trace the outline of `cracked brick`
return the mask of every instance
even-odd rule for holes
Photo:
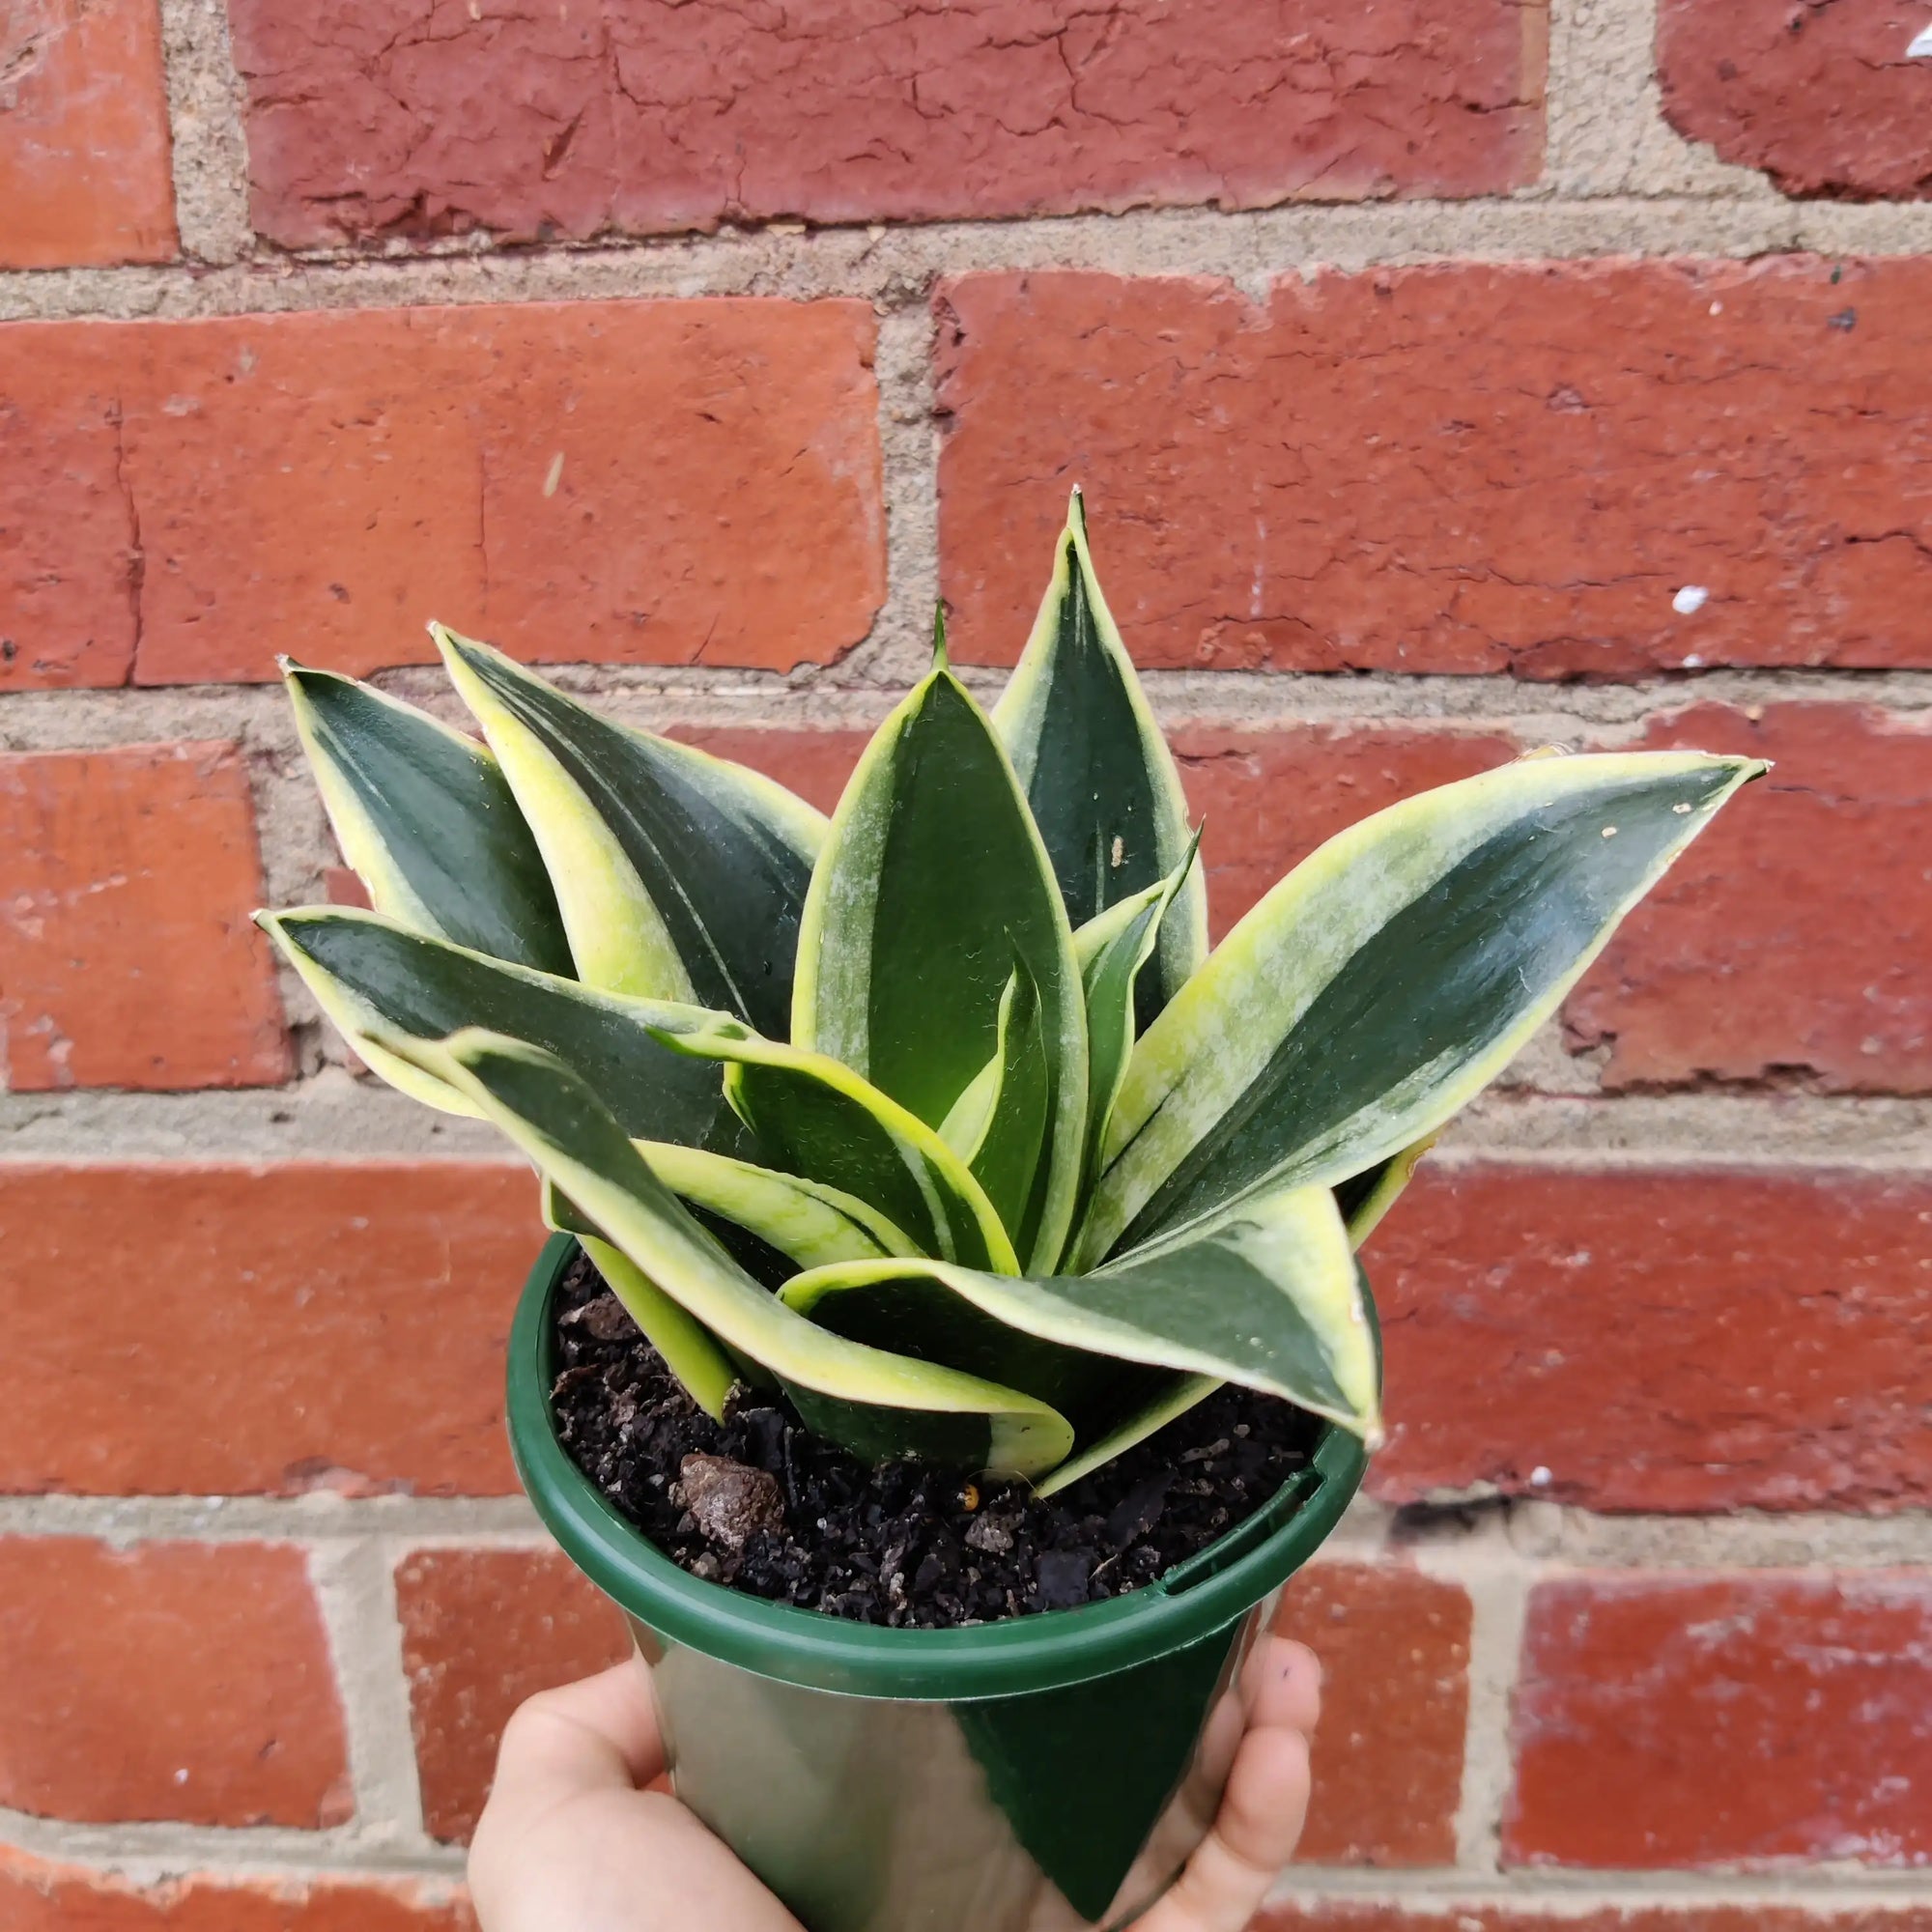
[[[1065,8],[1041,0],[839,0],[802,11],[711,0],[581,1],[539,13],[424,0],[404,12],[381,0],[350,0],[320,14],[299,0],[238,0],[230,7],[237,61],[246,83],[254,219],[261,234],[288,247],[316,247],[485,230],[507,242],[671,232],[783,217],[822,222],[968,218],[1161,205],[1267,206],[1288,200],[1500,193],[1532,180],[1540,163],[1547,17],[1539,0],[1279,0],[1230,8],[1208,0],[1121,0]]]
[[[424,621],[435,616],[530,659],[788,668],[830,661],[866,636],[885,592],[873,317],[863,302],[722,298],[284,313],[178,322],[11,324],[0,327],[0,356],[25,373],[0,410],[0,686],[268,681],[292,644],[307,661],[355,673],[434,659]]]
[[[1060,272],[969,274],[938,291],[942,576],[961,661],[1010,664],[1022,645],[1071,482],[1086,484],[1108,597],[1140,663],[1172,668],[1399,670],[1611,679],[1725,665],[1879,668],[1932,665],[1932,556],[1900,536],[1932,522],[1932,366],[1918,350],[1932,260],[1783,258],[1752,263],[1663,260],[1439,265],[1283,280],[1257,305],[1221,281]],[[1675,607],[1689,585],[1707,593],[1690,614]]]
[[[1929,21],[1922,0],[1661,0],[1656,57],[1666,117],[1687,138],[1711,144],[1722,160],[1767,173],[1787,195],[1853,199],[1923,199],[1932,196],[1932,152],[1925,135],[1932,119],[1932,60],[1906,54]]]
[[[1370,1472],[1373,1492],[1396,1504],[1478,1485],[1599,1510],[1711,1513],[1738,1509],[1881,1512],[1932,1505],[1932,1422],[1923,1398],[1932,1371],[1932,1331],[1923,1315],[1932,1286],[1932,1182],[1839,1170],[1425,1164],[1363,1253],[1384,1324],[1390,1441]]]

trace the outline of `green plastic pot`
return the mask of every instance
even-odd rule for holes
[[[553,1296],[576,1251],[567,1236],[548,1242],[525,1287],[508,1355],[508,1421],[515,1463],[535,1508],[568,1555],[623,1611],[649,1661],[675,1792],[813,1932],[1056,1932],[1127,1925],[1168,1888],[1208,1828],[1243,1725],[1239,1667],[1284,1581],[1327,1536],[1360,1483],[1367,1460],[1356,1438],[1328,1427],[1308,1469],[1230,1534],[1138,1592],[1105,1603],[949,1632],[878,1629],[759,1600],[689,1576],[617,1514],[558,1445],[551,1419]]]

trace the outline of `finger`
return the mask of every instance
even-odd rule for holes
[[[513,1713],[500,1746],[494,1790],[517,1796],[537,1792],[557,1798],[599,1789],[632,1789],[643,1786],[665,1770],[665,1753],[651,1691],[648,1667],[636,1656],[597,1676],[537,1694]]]
[[[1251,1724],[1291,1728],[1312,1738],[1321,1718],[1322,1670],[1317,1656],[1302,1643],[1272,1635],[1256,1646],[1248,1661],[1244,1685]]]
[[[1169,1892],[1140,1922],[1140,1932],[1241,1932],[1264,1900],[1299,1840],[1310,1794],[1309,1741],[1305,1733],[1291,1727],[1267,1725],[1251,1729],[1239,1747],[1216,1821]]]

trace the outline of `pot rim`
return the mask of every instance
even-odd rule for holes
[[[547,1241],[526,1280],[511,1333],[507,1368],[507,1421],[513,1459],[533,1507],[570,1559],[627,1613],[670,1643],[688,1646],[759,1675],[816,1690],[895,1699],[961,1701],[1054,1690],[1128,1669],[1231,1625],[1310,1557],[1334,1526],[1363,1479],[1369,1457],[1358,1437],[1325,1423],[1309,1468],[1291,1478],[1268,1503],[1213,1544],[1137,1590],[1102,1603],[944,1631],[880,1628],[760,1599],[690,1576],[607,1502],[557,1441],[551,1416],[552,1299],[578,1244],[566,1234]]]

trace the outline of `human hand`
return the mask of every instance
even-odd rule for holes
[[[469,1882],[481,1932],[799,1932],[798,1923],[729,1850],[672,1797],[643,1788],[666,1768],[646,1666],[636,1658],[597,1676],[534,1697],[514,1715],[504,1734],[494,1785],[469,1854]],[[1137,1922],[1137,1932],[1242,1932],[1299,1838],[1310,1790],[1309,1749],[1320,1708],[1320,1665],[1310,1650],[1272,1636],[1256,1646],[1243,1671],[1248,1718],[1212,1827],[1167,1895]]]

